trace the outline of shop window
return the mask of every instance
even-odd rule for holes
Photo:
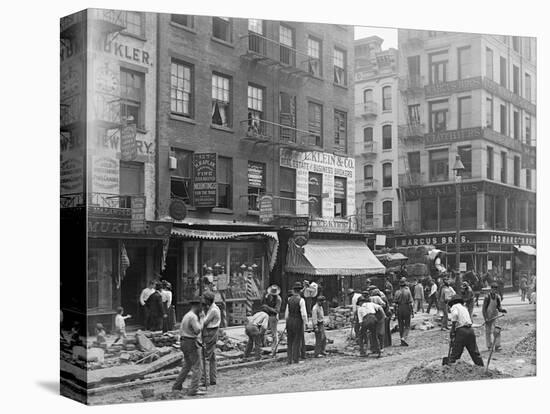
[[[454,195],[452,196],[444,197],[440,197],[440,230],[443,231],[448,230],[452,230],[456,229],[456,199]]]
[[[112,295],[113,284],[113,251],[109,248],[88,248],[88,296],[87,298],[88,310],[93,311],[113,311]]]
[[[382,88],[382,110],[385,111],[391,111],[392,109],[392,90],[391,86],[386,86]]]
[[[472,178],[472,146],[458,146],[458,154],[464,166],[464,169],[461,174],[463,178]]]
[[[313,37],[309,36],[307,40],[308,71],[311,75],[318,77],[322,77],[322,61],[321,59],[322,45],[321,41]]]
[[[335,132],[334,140],[334,144],[337,149],[345,152],[347,147],[347,113],[342,111],[334,110],[334,134]]]
[[[192,178],[192,158],[193,154],[192,152],[178,149],[173,149],[172,152],[177,161],[177,165],[176,169],[172,171],[170,185],[171,198],[179,198],[189,205],[193,205]]]
[[[144,37],[144,24],[143,20],[144,18],[143,13],[130,11],[126,11],[126,27],[123,31],[127,34],[130,34],[139,37]]]
[[[248,210],[255,211],[259,211],[259,198],[265,194],[266,188],[266,167],[265,163],[261,163],[252,161],[248,161]]]
[[[133,162],[125,162],[121,161],[119,171],[119,183],[120,205],[121,208],[131,208],[132,202],[132,196],[137,195],[143,195],[144,191],[144,167],[143,163]]]
[[[383,179],[383,187],[392,187],[392,164],[390,163],[385,163],[382,165]]]
[[[445,131],[447,130],[448,100],[442,100],[438,101],[429,102],[429,109],[430,131],[431,133],[435,133]]]
[[[346,85],[347,83],[346,71],[347,67],[346,56],[346,52],[335,47],[334,52],[333,60],[334,66],[334,83],[341,85]]]
[[[192,117],[193,103],[193,70],[192,66],[172,59],[171,68],[171,85],[170,96],[171,112],[188,117]]]
[[[232,181],[233,177],[232,168],[232,159],[230,158],[219,156],[217,163],[218,198],[217,207],[231,209],[232,207]]]
[[[444,149],[442,150],[434,150],[429,152],[429,158],[430,180],[431,182],[448,181],[449,171],[448,149]]]
[[[347,215],[347,183],[346,178],[336,177],[334,179],[334,216],[336,217],[345,218]]]
[[[265,125],[262,121],[264,118],[264,89],[250,84],[248,86],[248,133],[254,135],[266,135]]]
[[[194,28],[194,16],[189,15],[177,14],[171,14],[171,21],[182,26],[192,29]]]
[[[421,220],[421,225],[422,231],[438,231],[438,199],[435,197],[431,198],[423,198],[420,200]]]
[[[457,48],[458,58],[458,79],[465,79],[471,76],[471,49],[468,45],[468,47]]]
[[[393,226],[392,205],[392,201],[388,200],[382,203],[383,217],[383,227],[391,227]]]
[[[466,229],[475,229],[477,226],[477,198],[476,194],[463,194],[461,198],[461,228]]]
[[[120,68],[120,91],[121,95],[120,106],[121,120],[128,124],[134,124],[139,128],[144,128],[143,111],[143,101],[144,79],[144,74],[126,69]]]
[[[494,196],[489,194],[485,194],[485,228],[488,229],[495,229],[495,198]]]
[[[280,129],[280,137],[282,141],[296,142],[296,96],[281,92],[279,96],[279,123],[283,125]]]
[[[472,109],[471,104],[472,100],[470,96],[458,98],[458,129],[468,128],[472,127]]]
[[[310,172],[308,179],[308,189],[309,215],[312,217],[322,217],[322,174],[314,173]]]
[[[323,136],[322,129],[323,131],[323,109],[322,105],[312,102],[308,102],[308,131],[315,140],[311,144],[318,146],[322,146]]]
[[[486,171],[487,179],[493,180],[494,178],[494,149],[491,147],[487,147],[487,163],[486,167],[487,169]]]
[[[443,51],[441,52],[433,53],[429,54],[429,68],[430,66],[429,80],[430,84],[435,84],[445,82],[447,81],[448,51]]]
[[[506,230],[506,198],[501,196],[495,196],[495,230]]]
[[[294,215],[296,212],[296,171],[295,169],[280,167],[280,203],[279,207],[281,215]]]
[[[385,150],[390,150],[392,147],[392,126],[390,125],[383,125],[382,128],[382,149]]]
[[[212,76],[212,109],[211,107],[212,124],[225,127],[231,127],[232,125],[231,119],[230,90],[231,79],[222,75],[214,74]]]
[[[231,19],[222,17],[212,17],[212,33],[213,37],[226,42],[232,42],[232,23]]]

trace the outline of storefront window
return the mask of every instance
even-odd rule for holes
[[[335,177],[334,180],[334,217],[346,217],[347,213],[346,208],[347,193],[346,189],[347,183],[345,178]]]
[[[422,231],[437,231],[438,229],[437,223],[438,217],[437,198],[422,198],[421,201],[421,223]]]
[[[448,197],[440,197],[440,218],[441,216],[440,230],[454,230],[456,227],[456,200],[454,196]]]
[[[113,275],[113,251],[109,248],[89,248],[88,257],[88,309],[95,311],[111,311],[113,306],[112,301]]]
[[[462,195],[461,202],[461,229],[475,229],[477,225],[477,198],[476,194],[468,194]]]

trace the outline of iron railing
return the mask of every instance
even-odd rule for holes
[[[283,145],[302,147],[316,147],[321,146],[320,137],[308,131],[303,130],[280,123],[254,118],[250,118],[239,123],[244,131],[244,137],[249,140],[266,141]]]

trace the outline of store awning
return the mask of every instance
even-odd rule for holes
[[[380,262],[368,247],[365,242],[358,240],[336,240],[310,239],[306,245],[301,248],[295,245],[293,241],[289,241],[289,246],[285,271],[295,273],[310,275],[365,275],[385,273],[386,269]]]
[[[515,248],[518,252],[523,253],[527,255],[536,256],[536,250],[534,247],[527,245],[514,245]]]
[[[409,258],[401,253],[386,253],[384,254],[380,254],[375,256],[381,261],[388,261],[386,262],[397,261],[406,260]]]
[[[268,246],[268,252],[267,250],[270,271],[272,270],[276,261],[279,242],[278,237],[276,232],[232,232],[218,231],[202,230],[182,228],[172,228],[172,236],[176,238],[206,240],[239,240],[262,239],[266,239]]]

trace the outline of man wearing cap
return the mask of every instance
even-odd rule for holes
[[[456,293],[450,285],[450,281],[448,278],[443,281],[443,285],[440,291],[440,297],[441,309],[443,313],[442,321],[441,326],[441,330],[448,330],[448,302]]]
[[[324,322],[324,314],[323,305],[325,301],[325,296],[318,296],[315,304],[312,309],[312,323],[315,334],[315,346],[314,357],[326,356],[325,350],[327,341],[325,333]]]
[[[494,343],[495,351],[501,351],[500,340],[500,329],[495,329],[496,325],[496,318],[499,313],[507,313],[507,311],[501,307],[501,298],[498,292],[499,287],[497,282],[493,282],[491,285],[490,291],[484,298],[482,309],[483,316],[485,321],[486,345],[489,351]]]
[[[424,312],[423,304],[424,298],[424,290],[421,282],[416,280],[415,279],[414,292],[414,301],[416,305],[416,312]]]
[[[221,321],[221,313],[219,308],[215,302],[215,294],[210,291],[203,293],[204,303],[207,309],[205,318],[203,324],[204,328],[202,334],[206,362],[208,366],[208,371],[206,365],[204,368],[210,377],[204,379],[209,381],[210,385],[215,385],[217,380],[217,371],[215,350],[218,337],[218,332]]]
[[[464,304],[468,310],[470,317],[471,318],[473,314],[474,302],[474,293],[470,285],[466,280],[462,284],[461,294],[464,302]]]
[[[288,299],[285,314],[287,333],[287,348],[288,364],[298,363],[301,355],[301,348],[305,330],[308,320],[305,304],[305,300],[299,295],[303,288],[301,282],[296,282],[293,287],[293,294]]]
[[[267,309],[266,305],[262,305],[259,311],[248,318],[248,321],[245,327],[245,332],[249,339],[247,345],[244,356],[245,358],[249,357],[253,349],[257,360],[261,359],[261,346],[262,338],[268,326],[269,316],[266,311]]]
[[[405,278],[401,278],[399,283],[400,289],[395,293],[394,301],[397,311],[397,318],[400,336],[401,346],[408,346],[407,342],[410,326],[411,317],[413,313],[413,298]]]
[[[202,371],[202,360],[200,355],[200,351],[202,347],[201,338],[201,333],[203,324],[199,316],[201,312],[201,302],[200,298],[195,298],[190,301],[191,308],[184,316],[181,323],[179,332],[180,336],[180,348],[184,355],[184,364],[171,390],[182,390],[182,385],[190,371],[192,373],[190,386],[188,387],[187,394],[191,396],[202,394],[199,390],[199,383]]]
[[[272,285],[267,289],[267,293],[263,299],[263,305],[265,305],[266,313],[269,315],[268,328],[270,330],[272,338],[272,356],[274,357],[278,342],[278,333],[277,329],[278,325],[278,315],[279,315],[282,302],[280,295],[280,288],[276,285]]]
[[[366,356],[365,348],[365,344],[367,341],[367,334],[370,341],[371,352],[379,355],[380,357],[381,350],[377,332],[378,321],[384,318],[384,312],[381,306],[371,301],[370,297],[362,297],[358,299],[358,308],[357,312],[361,325],[359,336],[360,356]]]
[[[451,308],[450,317],[452,325],[450,333],[452,347],[449,362],[453,363],[461,358],[464,348],[467,349],[474,364],[479,366],[483,366],[483,362],[477,346],[475,332],[471,326],[472,322],[468,311],[464,304],[462,297],[459,295],[455,295],[449,300],[448,305]]]

